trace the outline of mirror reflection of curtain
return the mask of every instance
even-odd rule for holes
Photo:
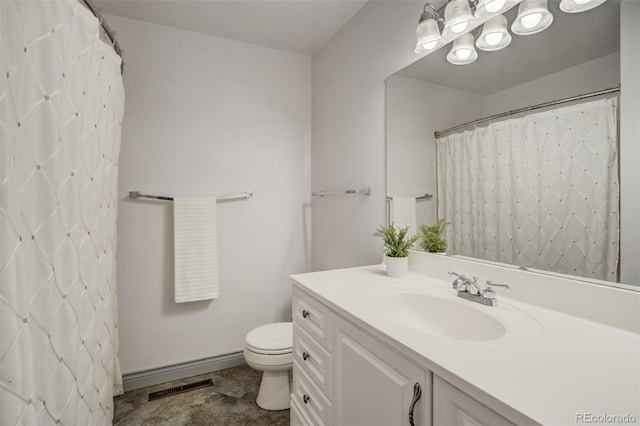
[[[438,195],[438,216],[450,223],[446,229],[446,237],[449,244],[448,253],[598,279],[616,281],[617,276],[619,227],[619,197],[617,135],[617,100],[612,98],[568,106],[493,123],[487,126],[445,136],[437,139]]]
[[[114,393],[123,392],[118,360],[117,307],[115,267],[118,163],[124,103],[124,91],[120,69],[121,60],[110,46],[99,40],[99,21],[75,0],[53,1],[2,0],[0,6],[0,209],[0,425],[106,425],[112,422]]]

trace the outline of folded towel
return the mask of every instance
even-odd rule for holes
[[[397,227],[401,228],[409,225],[409,229],[407,235],[412,236],[417,232],[416,221],[416,201],[415,197],[392,197],[391,208],[391,220]]]
[[[218,271],[218,255],[216,217],[216,197],[202,197],[200,198],[174,198],[174,241],[175,275],[174,286],[176,303],[213,299],[219,296]]]

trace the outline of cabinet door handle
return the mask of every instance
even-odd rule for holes
[[[302,353],[303,360],[307,361],[306,360],[310,357],[310,354],[305,351],[305,352]]]
[[[414,387],[413,396],[412,401],[409,408],[409,412],[408,416],[410,425],[413,426],[415,425],[414,420],[414,409],[417,402],[420,398],[422,393],[420,384],[415,382]]]
[[[303,397],[303,401],[306,405],[308,403],[311,398],[306,394],[304,394]]]
[[[303,308],[302,313],[303,318],[307,318],[309,316],[310,312],[306,310],[305,311]]]

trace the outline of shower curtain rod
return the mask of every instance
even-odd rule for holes
[[[101,9],[94,4],[91,0],[78,0],[82,3],[84,3],[91,13],[93,13],[98,19],[101,26],[104,30],[111,41],[113,47],[116,53],[122,58],[123,54],[122,50],[117,40],[117,35],[111,28],[105,18],[103,13]],[[124,74],[124,60],[121,63],[121,74]]]
[[[497,114],[466,123],[458,125],[442,131],[433,132],[436,139],[454,132],[457,130],[462,129],[468,126],[498,119],[521,113],[565,103],[572,102],[588,98],[600,96],[621,91],[619,85],[618,87],[610,88],[585,94],[575,96],[543,103],[506,112]]]

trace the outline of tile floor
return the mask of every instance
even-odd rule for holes
[[[255,403],[261,377],[261,373],[245,365],[229,369],[145,388],[133,390],[114,398],[114,417],[113,424],[119,426],[147,425],[162,426],[194,426],[205,425],[228,426],[263,425],[289,425],[289,410],[269,411],[259,408]],[[214,386],[198,389],[148,402],[148,393],[203,380],[213,379]]]

